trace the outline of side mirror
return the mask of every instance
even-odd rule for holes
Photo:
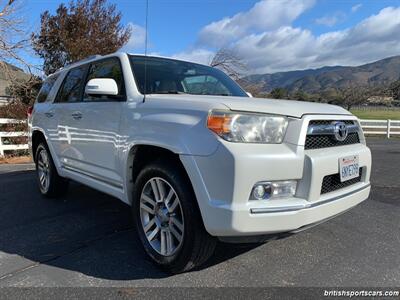
[[[251,93],[247,92],[246,93],[251,99],[253,96]]]
[[[86,94],[95,96],[95,95],[99,96],[104,95],[118,95],[118,88],[117,84],[115,80],[110,78],[96,78],[89,80],[85,87],[85,92]]]

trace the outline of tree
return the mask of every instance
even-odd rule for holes
[[[274,88],[270,93],[270,97],[274,99],[287,99],[288,97],[288,91],[286,89],[279,87],[278,88]]]
[[[24,47],[26,40],[22,36],[23,31],[22,26],[22,18],[17,17],[17,9],[14,4],[15,0],[9,0],[0,10],[0,56],[2,63],[11,60],[21,60],[17,52]]]
[[[4,79],[11,81],[15,80],[14,76],[16,68],[12,65],[16,63],[27,68],[30,73],[30,66],[21,58],[21,51],[26,50],[28,43],[28,39],[25,34],[23,18],[19,15],[19,7],[17,7],[14,0],[8,0],[3,7],[3,2],[0,2],[0,70],[4,75]]]
[[[19,80],[12,83],[7,89],[9,94],[14,100],[19,101],[28,106],[33,104],[35,100],[42,85],[42,80],[40,77],[32,75],[28,80]]]
[[[339,89],[335,88],[329,88],[321,91],[320,92],[316,98],[317,98],[317,102],[325,102],[331,104],[338,104],[342,102],[342,93],[340,93]]]
[[[223,71],[234,80],[246,91],[250,93],[255,97],[261,97],[263,90],[263,84],[256,84],[248,80],[244,76],[244,74],[247,70],[247,65],[240,56],[231,49],[227,48],[220,48],[214,56],[210,64],[211,67],[217,68]]]
[[[293,95],[292,93],[290,96],[290,98],[294,100],[304,101],[308,101],[311,100],[311,96],[305,92],[301,90],[296,91]]]
[[[127,43],[131,35],[132,29],[128,26],[122,26],[120,22],[122,17],[121,13],[116,11],[116,5],[107,5],[105,0],[78,0],[70,2],[68,7],[62,4],[57,8],[55,15],[51,15],[49,11],[45,11],[41,16],[41,27],[39,33],[33,33],[31,37],[33,48],[37,54],[44,60],[44,73],[49,74],[70,63],[96,54],[103,55],[117,51]]]
[[[249,93],[254,97],[263,98],[265,95],[264,91],[263,93],[264,85],[263,83],[256,83],[252,82],[245,77],[243,77],[235,81],[245,90],[245,91]]]
[[[24,18],[20,15],[16,0],[8,0],[3,6],[3,1],[0,2],[0,78],[6,82],[5,90],[1,90],[1,96],[10,96],[11,100],[8,104],[0,107],[0,116],[8,118],[25,118],[28,105],[32,103],[41,85],[41,80],[32,74],[31,66],[22,58],[22,52],[27,51],[29,39],[26,34]],[[29,74],[25,73],[20,67],[24,68]]]
[[[398,80],[394,82],[389,86],[389,93],[391,97],[393,97],[394,100],[400,100],[400,80]]]
[[[211,67],[217,68],[223,71],[233,79],[233,80],[238,81],[243,77],[243,74],[247,68],[246,64],[243,61],[233,50],[226,48],[222,48],[217,51],[210,64]]]
[[[367,86],[346,86],[348,87],[341,88],[336,90],[336,98],[332,99],[331,103],[343,106],[349,111],[354,105],[358,105],[367,103],[368,98],[372,95],[372,91],[371,87]]]

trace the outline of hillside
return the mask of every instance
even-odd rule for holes
[[[252,83],[261,85],[264,92],[268,92],[277,87],[283,87],[291,91],[301,90],[309,93],[318,92],[332,88],[339,88],[351,85],[354,86],[364,86],[369,85],[376,86],[393,82],[400,79],[400,56],[395,56],[364,65],[353,67],[338,66],[328,67],[324,67],[317,69],[311,69],[259,75],[250,75],[245,79]]]

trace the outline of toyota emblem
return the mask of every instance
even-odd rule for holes
[[[334,125],[334,135],[337,141],[341,142],[345,140],[346,139],[348,134],[348,130],[346,124],[343,122],[336,122]]]

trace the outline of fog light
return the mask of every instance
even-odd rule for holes
[[[277,181],[273,182],[260,182],[253,186],[252,192],[250,196],[250,200],[265,200],[275,198],[293,197],[296,191],[297,183],[296,181]]]
[[[253,189],[253,193],[252,193],[254,198],[258,200],[264,199],[264,198],[266,195],[266,193],[264,185],[260,184],[258,185],[256,185]]]

